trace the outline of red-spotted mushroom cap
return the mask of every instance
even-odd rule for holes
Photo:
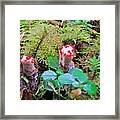
[[[74,56],[75,47],[71,44],[67,44],[69,45],[61,46],[63,47],[59,48],[60,54],[66,57],[67,58],[73,58]]]
[[[34,58],[30,56],[22,56],[24,57],[20,57],[22,63],[24,64],[29,63],[34,64],[35,62]]]

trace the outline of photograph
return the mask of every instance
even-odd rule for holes
[[[100,20],[89,20],[85,19],[81,20],[39,20],[31,20],[26,19],[20,20],[19,24],[20,30],[20,70],[20,99],[23,100],[100,100]]]
[[[3,1],[1,8],[1,56],[1,92],[0,99],[1,103],[0,118],[5,119],[71,119],[103,119],[108,120],[119,119],[119,107],[120,109],[119,100],[119,52],[119,26],[120,28],[119,21],[120,5],[118,0],[106,0],[102,1],[82,0],[75,1],[71,0],[55,1],[8,1]]]

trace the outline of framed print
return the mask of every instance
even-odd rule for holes
[[[2,1],[1,4],[1,73],[1,118],[5,119],[61,119],[119,119],[119,8],[120,6],[118,0],[110,1],[83,1],[79,0],[79,1],[11,1]]]

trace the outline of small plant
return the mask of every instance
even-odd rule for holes
[[[90,70],[94,72],[98,70],[100,70],[100,60],[95,57],[97,56],[92,57],[94,58],[89,59],[89,61],[87,63],[91,65],[89,68]]]
[[[80,89],[81,89],[87,92],[89,96],[90,95],[95,95],[97,90],[97,87],[96,86],[92,81],[88,80],[88,75],[82,71],[82,70],[78,68],[74,68],[69,71],[68,73],[64,73],[63,70],[61,70],[62,74],[57,74],[58,70],[60,71],[60,68],[56,69],[56,66],[54,67],[49,64],[48,64],[51,69],[55,68],[54,70],[56,71],[51,70],[45,71],[41,76],[44,82],[45,89],[51,91],[52,91],[61,96],[63,95],[60,94],[60,90],[64,88],[64,86],[68,85],[67,90],[68,88],[70,89],[66,92],[70,93],[71,90]],[[52,60],[52,56],[50,60],[49,58],[49,62],[52,62],[53,60],[53,64],[57,62],[55,61],[54,60],[54,58]],[[59,90],[59,92],[56,91]],[[72,93],[73,95],[73,92]]]
[[[94,56],[87,61],[84,62],[88,65],[85,67],[89,68],[90,71],[94,73],[94,76],[99,76],[100,68],[100,59],[98,58],[97,60],[96,56]]]

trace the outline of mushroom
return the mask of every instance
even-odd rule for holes
[[[63,68],[66,72],[71,71],[69,70],[75,67],[74,65],[74,61],[73,63],[74,58],[75,54],[74,56],[75,48],[72,44],[68,44],[68,45],[63,46],[59,48],[59,64],[61,68],[62,66],[62,70]]]
[[[35,61],[33,57],[29,56],[25,56],[21,57],[21,61],[20,59],[22,65],[23,73],[27,75],[28,76],[32,76],[35,72],[36,74],[37,70],[34,65]]]

